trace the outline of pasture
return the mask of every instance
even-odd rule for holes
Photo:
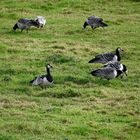
[[[0,3],[0,75],[0,140],[52,140],[50,139],[60,140],[140,140],[140,4],[139,0],[114,0],[110,1],[102,0],[39,0],[1,0]],[[89,75],[91,71],[102,66],[101,64],[90,64],[87,62],[99,53],[114,51],[118,46],[125,50],[122,55],[122,62],[128,67],[128,76],[122,79],[118,78],[109,81]],[[12,28],[19,18],[34,18],[39,15],[46,17],[47,23],[44,28],[40,29],[32,27],[27,34],[26,31],[20,32],[20,29],[13,33]],[[29,83],[36,75],[45,74],[45,64],[50,63],[53,67],[52,73],[54,80],[54,84],[46,89],[42,89],[39,87],[32,87]],[[101,16],[109,26],[105,29],[100,28],[93,30],[89,27],[85,29],[82,27],[86,19],[92,15]]]

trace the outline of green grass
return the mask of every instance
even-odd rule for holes
[[[137,0],[114,0],[110,1],[102,0],[74,0],[70,1],[64,0],[31,0],[30,2],[23,0],[0,0],[0,17],[1,21],[0,28],[0,104],[0,140],[48,140],[52,139],[61,140],[80,140],[84,139],[95,140],[140,140],[140,50],[140,30],[139,26],[140,20],[140,2]],[[114,50],[118,47],[122,47],[125,51],[122,56],[122,61],[128,68],[128,77],[115,79],[109,82],[106,80],[100,80],[100,78],[93,77],[89,74],[91,70],[101,66],[100,64],[88,64],[88,61],[97,54]],[[13,33],[12,28],[18,19],[23,17],[30,18],[35,18],[38,14],[47,17],[47,25],[42,29],[38,29],[34,28],[30,29],[29,33],[17,31]],[[39,87],[32,87],[28,82],[33,79],[35,75],[37,75],[45,73],[45,64],[50,63],[54,68],[52,72],[54,79],[54,85],[46,89],[42,89]],[[109,26],[105,29],[99,28],[93,31],[88,27],[84,30],[81,28],[86,18],[91,15],[96,15],[103,18]]]

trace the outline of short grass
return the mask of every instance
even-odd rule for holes
[[[48,140],[52,139],[59,140],[80,140],[84,139],[99,140],[140,140],[140,4],[139,0],[114,0],[110,1],[102,0],[70,0],[72,1],[64,0],[1,0],[0,5],[0,80],[0,140]],[[122,62],[128,66],[128,76],[123,79],[115,79],[109,82],[99,78],[93,77],[89,74],[91,70],[101,66],[100,64],[94,65],[87,62],[97,54],[114,50],[118,47],[122,47],[125,51],[122,56]],[[29,33],[17,31],[13,33],[12,28],[18,19],[23,17],[30,18],[35,18],[38,14],[47,17],[47,25],[42,29],[38,29],[34,28],[30,29]],[[32,87],[28,82],[33,79],[35,75],[44,74],[45,70],[44,66],[48,63],[52,64],[54,68],[52,72],[54,79],[54,85],[46,89],[42,89],[39,87]],[[87,17],[91,15],[96,15],[102,17],[109,26],[104,29],[100,28],[93,31],[89,27],[83,30],[82,26]]]

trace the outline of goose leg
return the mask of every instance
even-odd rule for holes
[[[94,30],[97,28],[92,26],[90,27]]]
[[[26,29],[26,30],[28,34],[28,29]]]

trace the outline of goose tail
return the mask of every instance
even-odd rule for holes
[[[94,76],[97,76],[98,70],[95,70],[90,73]]]
[[[98,59],[94,58],[92,59],[87,63],[96,63],[97,60],[98,62]]]
[[[14,32],[18,27],[17,22],[13,27]]]

